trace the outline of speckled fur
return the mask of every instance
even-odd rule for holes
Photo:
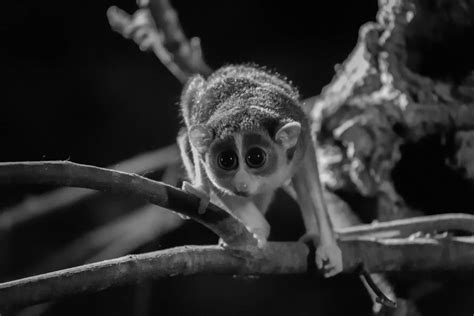
[[[181,108],[183,117],[187,127],[200,124],[204,124],[213,129],[216,138],[223,138],[233,133],[254,130],[267,130],[270,137],[273,137],[278,128],[291,121],[302,122],[303,132],[308,128],[307,119],[299,104],[299,93],[290,83],[277,74],[270,73],[264,69],[241,65],[236,66],[232,65],[219,69],[206,80],[198,75],[190,79],[183,92],[181,100]]]

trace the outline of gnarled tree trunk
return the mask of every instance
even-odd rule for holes
[[[331,195],[333,220],[337,228],[375,220],[384,221],[421,215],[450,212],[474,213],[474,192],[472,184],[474,171],[474,0],[380,0],[376,23],[368,23],[361,27],[358,43],[346,61],[339,67],[333,81],[325,87],[310,109],[320,144],[320,160],[324,183],[336,195]],[[441,287],[419,285],[417,277],[408,287],[405,295],[412,299],[418,299]],[[416,315],[416,311],[403,311],[399,309],[399,314]],[[466,298],[474,290],[465,288]]]

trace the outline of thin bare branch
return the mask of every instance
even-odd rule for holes
[[[96,191],[80,188],[61,188],[38,196],[28,197],[22,202],[14,206],[3,209],[0,213],[0,232],[8,230],[16,226],[49,214],[55,211],[73,204],[90,197],[97,193]],[[110,168],[125,172],[141,174],[161,169],[177,162],[177,157],[179,157],[178,147],[174,144],[154,151],[148,152],[110,166]]]
[[[154,239],[178,227],[183,221],[179,216],[161,208],[153,205],[148,205],[130,214],[119,218],[84,235],[73,241],[64,248],[56,251],[50,256],[28,269],[28,274],[34,274],[69,267],[87,262],[94,262],[109,259],[129,253],[145,243]]]
[[[314,262],[314,253],[310,253],[306,245],[298,242],[271,242],[261,250],[254,248],[243,250],[230,249],[217,246],[186,246],[144,254],[127,256],[115,259],[59,271],[0,284],[0,308],[8,308],[29,305],[82,293],[94,292],[121,285],[128,284],[144,280],[157,279],[179,275],[189,275],[201,273],[248,275],[277,274],[294,274],[310,272],[315,268],[307,264]],[[474,271],[474,237],[437,240],[433,239],[386,239],[382,240],[368,239],[358,239],[344,240],[339,242],[343,255],[345,272],[350,272],[362,263],[370,272],[397,271]]]
[[[199,198],[171,186],[136,175],[107,169],[73,163],[68,161],[58,162],[45,162],[28,162],[0,163],[0,184],[37,184],[60,185],[82,187],[107,192],[126,194],[135,196],[145,199],[151,203],[185,215],[197,221],[210,229],[223,239],[227,244],[236,246],[240,245],[253,246],[257,244],[254,237],[238,219],[226,211],[211,203],[203,214],[198,214]]]
[[[427,272],[454,271],[458,273],[463,271],[472,273],[474,270],[472,263],[474,258],[474,237],[420,238],[415,238],[411,239],[401,238],[379,239],[366,237],[366,238],[343,239],[339,241],[343,255],[345,270],[356,266],[362,262],[367,270],[372,273],[392,271],[406,271]]]
[[[372,224],[354,226],[345,228],[337,229],[336,232],[339,238],[350,238],[366,236],[376,238],[398,238],[405,237],[418,232],[422,232],[431,233],[452,230],[465,231],[463,232],[474,233],[474,215],[467,214],[447,213],[435,215],[419,217],[415,217],[385,222],[376,222]]]

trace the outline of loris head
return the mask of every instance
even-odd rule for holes
[[[285,80],[279,76],[257,68],[245,66],[228,66],[216,71],[207,81],[197,75],[189,82],[182,95],[181,108],[191,144],[200,154],[206,168],[206,173],[215,186],[222,191],[243,196],[250,196],[274,189],[280,186],[288,179],[300,152],[304,147],[302,134],[307,133],[307,123],[306,118],[298,103],[298,92]]]
[[[202,155],[208,177],[217,188],[226,193],[244,196],[251,196],[278,188],[288,179],[293,169],[296,158],[294,154],[297,146],[301,130],[301,124],[297,122],[290,122],[281,127],[272,138],[265,130],[247,131],[228,135],[222,138],[215,138],[211,128],[201,125],[195,126],[189,133],[190,140],[193,145]]]

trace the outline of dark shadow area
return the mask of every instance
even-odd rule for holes
[[[401,158],[393,170],[392,175],[397,192],[402,196],[408,205],[417,209],[428,215],[451,212],[460,213],[468,213],[473,214],[474,196],[474,190],[472,186],[462,173],[451,168],[447,164],[453,153],[453,148],[450,141],[443,142],[441,135],[434,135],[425,138],[416,143],[408,143],[401,147]]]
[[[423,76],[436,80],[453,82],[459,85],[474,69],[474,36],[474,1],[418,0],[413,20],[409,23],[405,31],[405,35],[407,55],[407,65],[410,70]]]

